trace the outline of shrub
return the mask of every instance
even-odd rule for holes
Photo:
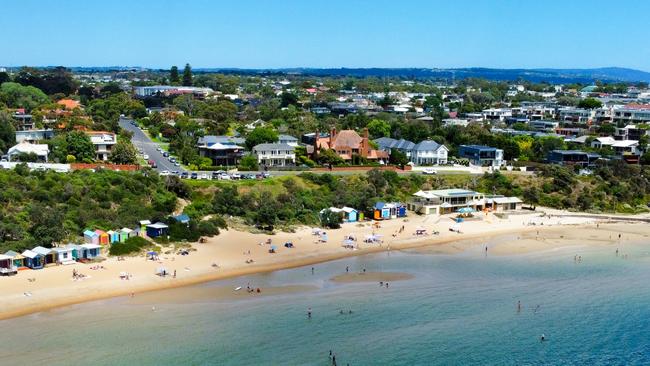
[[[144,249],[152,247],[152,243],[141,237],[130,237],[125,241],[121,243],[116,243],[112,244],[109,250],[109,254],[115,256],[125,255],[133,253],[138,253]]]

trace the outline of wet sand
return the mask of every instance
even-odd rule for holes
[[[414,276],[408,273],[390,272],[360,272],[356,273],[348,273],[335,276],[329,280],[336,283],[351,283],[374,282],[391,282],[408,280],[414,278]]]

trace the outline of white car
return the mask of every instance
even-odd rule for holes
[[[171,174],[168,170],[164,170],[160,172],[160,175],[163,176],[169,176]]]
[[[149,159],[149,155],[145,154],[144,153],[143,157],[146,161],[147,160]]]
[[[227,174],[223,173],[219,175],[219,179],[222,180],[231,180],[231,177]]]
[[[199,177],[199,179],[208,179],[208,175],[204,173],[203,175],[202,173]]]
[[[435,169],[431,168],[425,168],[422,172],[422,174],[427,175],[436,175],[437,173],[437,171]]]

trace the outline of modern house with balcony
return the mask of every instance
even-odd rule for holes
[[[116,134],[111,132],[101,131],[86,131],[85,133],[88,135],[95,148],[96,156],[96,160],[107,161],[109,158],[113,147],[117,142]]]
[[[409,159],[409,161],[417,165],[431,165],[446,164],[449,150],[446,146],[439,144],[432,140],[424,140],[417,144],[407,140],[402,139],[398,140],[386,137],[382,137],[373,141],[378,145],[379,149],[388,153],[395,149],[405,154]]]
[[[410,210],[420,214],[438,214],[436,215],[456,213],[461,208],[469,207],[477,211],[482,210],[485,206],[485,195],[478,192],[462,189],[445,189],[441,190],[437,190],[419,191],[414,194],[412,200],[407,203],[407,208]]]
[[[295,165],[295,148],[285,143],[262,143],[264,144],[259,144],[253,147],[252,152],[257,159],[259,165],[267,167],[278,167],[291,166]]]
[[[549,153],[547,158],[548,162],[552,164],[567,165],[578,165],[582,167],[590,167],[595,166],[596,161],[602,157],[598,154],[576,150],[554,150]]]
[[[222,136],[205,136],[198,139],[198,150],[200,156],[210,158],[215,166],[224,166],[237,165],[244,154],[245,149],[242,145],[245,143],[245,139],[236,137]]]
[[[464,158],[469,160],[471,164],[481,166],[486,166],[499,167],[504,163],[503,158],[503,150],[487,146],[477,145],[460,145],[458,154],[460,158]]]

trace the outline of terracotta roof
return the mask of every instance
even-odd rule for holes
[[[333,140],[333,148],[341,148],[346,147],[355,148],[359,148],[362,141],[362,137],[356,132],[352,130],[343,130],[336,134]]]
[[[80,107],[80,102],[75,100],[69,99],[62,99],[58,101],[57,100],[57,104],[64,106],[65,108],[70,110]]]

